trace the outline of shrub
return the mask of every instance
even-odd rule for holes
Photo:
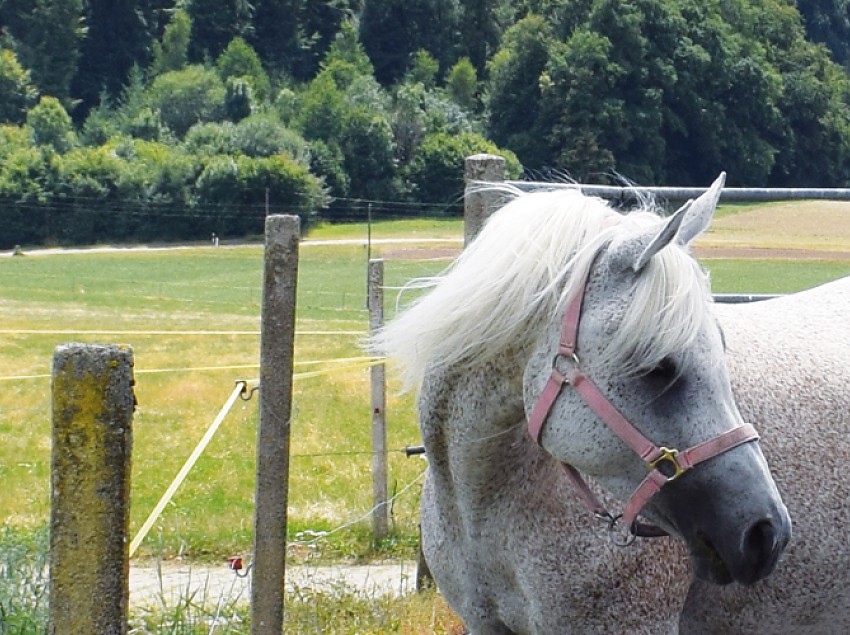
[[[253,158],[242,155],[234,156],[216,156],[207,160],[197,180],[197,192],[200,206],[206,208],[216,220],[215,232],[220,236],[246,235],[262,233],[265,215],[265,200],[268,195],[269,212],[298,214],[302,221],[302,229],[306,230],[317,208],[325,204],[320,180],[311,174],[306,166],[297,163],[288,157],[280,155]]]
[[[464,187],[463,178],[463,168],[465,157],[483,152],[503,156],[506,160],[506,173],[509,178],[518,178],[521,174],[522,168],[515,155],[508,150],[501,149],[479,135],[472,133],[453,135],[445,133],[437,133],[426,136],[411,164],[404,172],[415,198],[422,203],[446,204],[446,210],[452,213],[462,213],[462,204]]]
[[[32,83],[30,73],[20,65],[14,52],[8,49],[0,49],[0,93],[3,97],[0,101],[0,123],[5,122],[19,124],[24,122],[27,112],[36,102],[38,92]]]
[[[53,97],[42,97],[38,103],[27,112],[26,123],[32,134],[33,144],[50,146],[58,152],[66,152],[77,142],[71,119],[59,100]]]
[[[168,72],[155,78],[145,94],[145,102],[153,111],[159,111],[162,122],[181,139],[192,126],[200,122],[225,120],[225,86],[216,72],[194,64],[181,70]]]

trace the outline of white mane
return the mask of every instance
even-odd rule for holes
[[[527,352],[555,314],[563,312],[577,282],[584,278],[599,248],[625,227],[643,226],[659,222],[659,216],[651,211],[621,215],[599,199],[584,196],[578,190],[564,189],[531,193],[509,192],[514,198],[490,217],[478,236],[446,271],[437,277],[414,280],[408,287],[431,289],[402,312],[371,340],[373,349],[401,363],[406,388],[420,385],[428,365],[473,367],[506,350]],[[609,363],[617,363],[623,372],[638,372],[691,342],[705,315],[707,285],[695,262],[679,247],[668,247],[653,258],[636,286],[632,310],[627,310],[608,347]]]

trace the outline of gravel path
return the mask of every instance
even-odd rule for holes
[[[241,578],[225,564],[217,566],[175,562],[163,562],[158,569],[156,565],[130,565],[130,601],[132,606],[149,606],[163,602],[170,608],[189,597],[207,604],[216,604],[223,598],[225,602],[242,601],[247,603],[250,599],[250,574]],[[406,562],[348,566],[300,566],[286,568],[286,586],[289,591],[300,589],[331,591],[335,589],[344,589],[362,593],[367,596],[384,595],[399,596],[415,590],[415,562]]]

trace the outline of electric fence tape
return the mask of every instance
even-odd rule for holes
[[[155,507],[131,543],[129,549],[129,555],[131,558],[161,513],[209,443],[220,425],[238,398],[243,394],[247,387],[247,381],[239,380],[230,396],[221,410],[172,482]]]

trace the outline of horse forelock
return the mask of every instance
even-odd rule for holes
[[[407,389],[419,385],[429,367],[471,368],[509,350],[521,355],[528,352],[555,312],[562,312],[601,249],[619,229],[617,225],[641,222],[619,214],[599,199],[588,197],[575,190],[522,193],[502,189],[514,198],[491,216],[480,233],[448,269],[436,277],[413,280],[407,287],[429,290],[399,314],[371,340],[372,349],[399,362]],[[624,314],[621,326],[606,351],[612,362],[637,367],[638,360],[661,359],[692,339],[702,312],[692,286],[694,271],[691,264],[686,266],[687,274],[681,271],[686,253],[670,248],[657,255],[635,287],[635,300]],[[624,357],[623,350],[633,351]]]
[[[615,374],[621,376],[639,375],[655,368],[666,358],[673,355],[688,355],[698,334],[714,318],[709,308],[711,298],[707,275],[685,249],[677,245],[670,245],[652,258],[646,268],[638,277],[633,289],[634,295],[626,305],[618,323],[614,324],[598,362],[615,370]]]

